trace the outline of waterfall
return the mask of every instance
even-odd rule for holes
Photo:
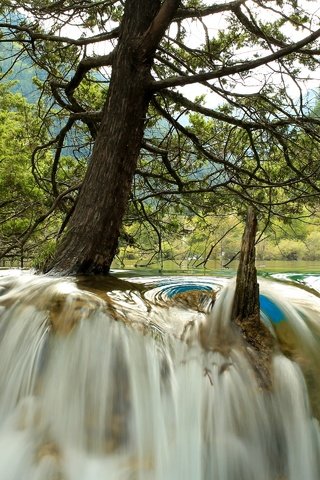
[[[119,286],[98,288],[74,279],[63,279],[10,272],[0,277],[0,480],[318,480],[320,476],[319,380],[320,347],[319,298],[301,289],[273,282],[262,281],[260,287],[263,294],[281,310],[284,319],[278,324],[263,311],[261,315],[277,340],[277,348],[272,365],[272,389],[261,389],[239,338],[231,331],[230,308],[234,287],[231,280],[212,278],[133,278]],[[204,333],[210,336],[210,348],[204,349],[200,340]]]

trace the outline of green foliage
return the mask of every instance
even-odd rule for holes
[[[34,257],[32,260],[32,267],[40,271],[44,269],[48,262],[49,262],[53,259],[56,248],[56,242],[54,239],[50,239],[45,242],[36,249],[36,252]]]
[[[57,234],[62,218],[62,212],[58,210],[46,218],[54,199],[48,186],[49,182],[43,179],[51,176],[52,153],[48,150],[41,150],[35,159],[36,163],[32,165],[31,160],[32,154],[37,146],[46,140],[46,131],[39,116],[37,107],[33,104],[28,103],[22,95],[11,91],[12,83],[0,84],[0,242],[1,246],[0,253],[20,256],[22,251],[24,256],[29,259],[37,255],[38,248],[45,252],[47,248],[45,242]],[[83,166],[73,158],[62,157],[56,177],[58,184],[66,184],[70,179],[83,178]],[[44,219],[34,231],[34,227],[40,218]],[[39,183],[39,179],[44,180]]]
[[[185,259],[204,260],[213,245],[212,257],[232,258],[238,251],[242,225],[225,233],[244,217],[248,203],[256,205],[262,221],[270,221],[268,235],[276,234],[261,251],[262,256],[273,258],[311,258],[318,240],[314,232],[308,232],[298,220],[308,207],[313,209],[317,205],[320,188],[319,151],[319,123],[311,121],[319,117],[319,104],[311,110],[302,93],[296,101],[286,86],[294,84],[303,92],[299,77],[305,66],[312,70],[318,65],[316,56],[309,50],[319,51],[316,42],[259,69],[240,67],[281,49],[287,43],[292,43],[291,32],[312,27],[314,20],[297,1],[247,2],[219,14],[215,28],[205,22],[211,15],[201,17],[201,10],[213,6],[200,0],[188,0],[181,3],[181,12],[189,11],[189,19],[174,21],[158,46],[150,80],[155,94],[146,119],[146,139],[139,160],[119,250],[119,259],[128,256],[138,260],[141,251],[145,252],[146,262],[153,258],[171,259],[179,263]],[[28,242],[29,246],[42,245],[36,261],[39,266],[54,244],[51,240],[73,207],[76,195],[75,187],[83,180],[92,145],[100,126],[100,119],[109,90],[110,73],[116,61],[103,59],[101,51],[117,53],[115,28],[121,24],[125,2],[57,2],[33,0],[29,2],[2,4],[1,10],[6,19],[21,28],[2,29],[1,46],[11,44],[3,55],[2,73],[20,74],[21,83],[28,84],[33,76],[32,89],[38,90],[33,105],[15,91],[21,84],[0,85],[0,234],[3,247],[22,244],[36,221],[47,213],[60,195],[70,190]],[[195,88],[189,104],[176,94],[184,79],[198,74]],[[158,92],[154,82],[169,79],[183,79],[173,88],[169,85]],[[70,28],[77,28],[77,42],[57,37],[70,35],[63,27],[71,22]],[[126,46],[130,51],[142,40],[134,38]],[[138,53],[132,60],[132,70],[137,68]],[[73,121],[68,132],[64,132],[69,119]],[[89,59],[93,68],[87,70],[85,62]],[[191,25],[196,35],[187,35]],[[85,41],[91,35],[95,36],[92,43]],[[206,90],[197,91],[200,83]]]
[[[305,240],[305,243],[307,250],[304,255],[307,260],[319,260],[320,258],[320,232],[318,228],[317,230],[311,231],[307,236]]]
[[[305,256],[307,249],[306,245],[301,241],[297,240],[289,239],[283,239],[278,243],[278,248],[280,252],[282,258],[286,260],[300,260]]]

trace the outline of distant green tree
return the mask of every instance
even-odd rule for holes
[[[53,153],[44,149],[38,150],[38,146],[48,140],[48,133],[49,123],[45,124],[42,119],[37,106],[29,103],[21,94],[12,92],[13,82],[0,83],[0,254],[3,258],[30,259],[38,255],[46,241],[54,238],[61,227],[65,210],[73,203],[72,194],[73,189],[66,188],[71,182],[75,182],[78,174],[78,184],[83,175],[83,166],[73,158],[64,156],[60,158],[54,182],[52,180],[51,166],[54,162]],[[63,188],[63,192],[56,197],[53,191],[54,184],[57,189]]]

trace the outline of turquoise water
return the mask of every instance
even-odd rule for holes
[[[175,263],[171,261],[165,261],[161,270],[160,265],[156,264],[149,268],[135,267],[134,262],[127,262],[124,268],[119,270],[128,270],[132,273],[137,272],[146,272],[146,274],[153,274],[156,272],[163,272],[167,274],[179,274],[184,273],[200,275],[211,275],[232,276],[236,273],[238,262],[236,261],[232,262],[227,268],[223,268],[220,262],[214,261],[209,261],[206,266],[206,268],[192,268],[190,262],[184,262],[180,267]],[[274,273],[318,273],[320,276],[320,262],[310,261],[257,261],[256,264],[259,274]],[[116,269],[120,266],[115,263],[114,268]]]

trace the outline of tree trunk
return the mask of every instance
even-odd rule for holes
[[[271,368],[272,354],[274,350],[274,340],[272,334],[262,322],[260,318],[259,285],[257,279],[257,273],[255,265],[255,241],[257,226],[257,219],[255,211],[251,206],[248,209],[246,225],[242,240],[240,256],[240,260],[237,273],[235,294],[232,311],[232,321],[236,324],[240,331],[245,343],[246,352],[255,371],[258,382],[264,388],[270,388],[272,383],[271,374]]]
[[[179,2],[175,0],[166,0],[160,9],[161,0],[127,0],[121,26],[121,30],[113,61],[110,85],[102,120],[86,175],[79,196],[75,210],[70,220],[67,230],[60,243],[53,262],[46,270],[67,274],[104,274],[108,273],[117,248],[120,228],[127,205],[143,136],[146,115],[150,97],[148,86],[155,48],[165,28],[164,14],[172,15]],[[173,5],[169,14],[163,7]],[[159,29],[153,28],[158,23]]]
[[[259,286],[257,280],[257,273],[255,263],[255,242],[257,227],[257,219],[256,214],[253,208],[249,206],[248,210],[246,224],[242,240],[240,256],[240,260],[237,273],[235,294],[232,312],[232,319],[240,318],[242,319],[251,317],[253,315],[259,315],[259,311],[260,307],[259,302]]]

